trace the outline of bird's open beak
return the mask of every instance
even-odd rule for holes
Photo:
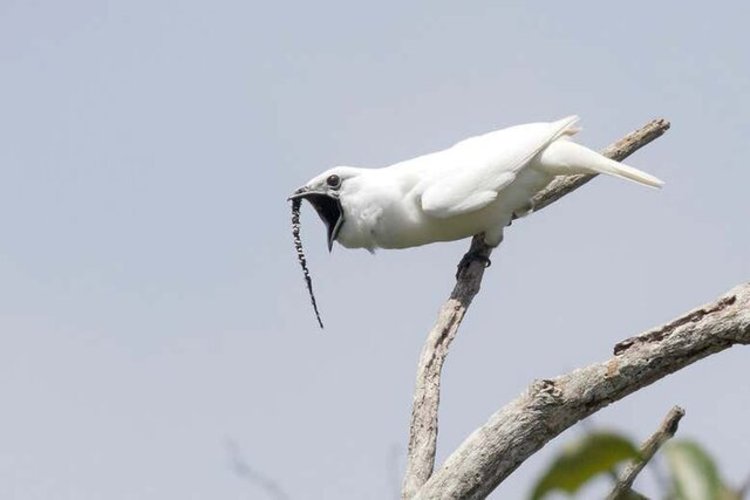
[[[327,191],[315,191],[305,187],[301,187],[294,192],[288,199],[288,201],[300,198],[305,199],[311,204],[327,227],[327,242],[329,251],[331,251],[333,244],[344,221],[343,210],[339,198]]]

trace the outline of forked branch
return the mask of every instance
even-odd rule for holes
[[[715,301],[693,310],[668,323],[616,344],[614,356],[603,362],[597,363],[556,378],[536,381],[519,397],[491,416],[487,423],[472,433],[449,457],[413,498],[419,499],[448,498],[472,499],[485,497],[525,460],[553,438],[582,419],[640,389],[703,358],[738,344],[750,344],[750,282],[736,287]]]
[[[402,491],[403,498],[412,498],[433,472],[437,437],[441,370],[450,345],[456,334],[465,314],[473,299],[479,291],[484,272],[484,265],[475,258],[459,275],[455,286],[449,298],[440,309],[436,322],[428,336],[419,359],[409,434],[407,465]],[[656,119],[605,149],[602,154],[616,160],[621,160],[665,133],[670,125],[665,119]],[[593,179],[596,175],[581,175],[558,178],[546,189],[533,199],[534,211],[540,210]],[[481,237],[474,237],[469,251],[489,258],[492,249],[484,244]]]

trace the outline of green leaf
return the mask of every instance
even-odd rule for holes
[[[719,476],[715,462],[699,444],[693,441],[681,440],[669,442],[665,447],[664,451],[670,471],[676,500],[717,500],[723,497],[725,489]]]
[[[624,436],[609,432],[598,432],[589,434],[566,446],[562,452],[553,462],[537,483],[532,494],[532,500],[538,500],[544,497],[547,493],[557,490],[572,494],[578,491],[582,486],[593,478],[604,473],[611,474],[617,464],[625,460],[636,459],[640,457],[638,450],[634,444]]]

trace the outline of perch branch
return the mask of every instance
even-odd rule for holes
[[[447,459],[441,467],[418,492],[415,499],[458,498],[467,499],[484,498],[525,460],[549,441],[580,420],[640,389],[705,357],[724,350],[736,344],[750,344],[750,282],[736,287],[723,296],[670,322],[617,344],[612,358],[553,379],[535,381],[523,394],[496,413],[481,427],[473,432]]]
[[[668,440],[673,437],[677,430],[679,422],[685,414],[685,410],[675,405],[669,412],[655,433],[646,440],[642,445],[640,449],[640,459],[635,461],[626,468],[620,475],[611,493],[607,496],[607,500],[623,500],[627,499],[635,480],[638,475],[653,457],[662,445]]]
[[[450,345],[456,334],[465,314],[473,299],[479,291],[484,271],[484,265],[475,259],[459,276],[450,297],[441,307],[436,321],[427,338],[419,358],[409,435],[407,465],[402,488],[402,498],[411,498],[429,478],[433,471],[438,428],[438,414],[441,370]],[[665,133],[671,124],[663,118],[652,121],[605,149],[602,154],[616,160],[621,160]],[[535,211],[540,210],[591,180],[596,175],[577,175],[558,178],[532,200]],[[469,251],[489,258],[493,249],[484,244],[482,236],[473,237]]]

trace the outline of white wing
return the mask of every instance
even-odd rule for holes
[[[479,210],[494,201],[500,192],[515,180],[517,174],[537,154],[562,135],[571,135],[579,130],[574,126],[578,120],[578,116],[571,116],[552,123],[537,123],[515,126],[465,140],[441,153],[442,157],[440,163],[430,176],[421,198],[421,206],[425,213],[438,218],[446,218]]]

